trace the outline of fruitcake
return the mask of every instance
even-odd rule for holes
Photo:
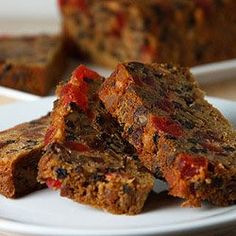
[[[62,196],[69,198],[77,202],[90,205],[94,207],[102,209],[115,214],[136,214],[140,212],[149,193],[153,186],[154,179],[150,172],[142,166],[133,147],[121,137],[121,129],[116,121],[108,114],[99,100],[97,95],[97,91],[103,80],[98,74],[81,65],[74,71],[72,76],[68,83],[60,85],[57,90],[58,99],[55,104],[51,117],[51,124],[46,134],[45,138],[46,152],[40,161],[39,166],[39,181],[46,184],[53,189],[59,189]]]
[[[203,200],[207,200],[216,205],[223,206],[235,203],[236,197],[236,131],[220,112],[204,99],[204,94],[187,68],[180,67],[167,64],[144,64],[137,62],[130,62],[117,65],[116,69],[104,83],[98,93],[106,108],[123,127],[123,135],[136,149],[142,163],[156,176],[162,176],[168,182],[171,195],[186,199],[184,205],[199,206]]]
[[[228,59],[236,57],[236,48],[233,46],[236,39],[236,16],[234,13],[236,10],[236,1],[232,0],[165,0],[167,1],[153,0],[146,1],[140,0],[102,0],[98,1],[94,0],[58,0],[63,20],[63,32],[68,46],[77,46],[80,55],[84,55],[99,64],[112,67],[119,62],[134,60],[148,63],[155,62],[170,62],[190,66],[210,62]]]
[[[63,45],[61,38],[57,36],[42,35],[34,36],[0,36],[0,85],[43,96],[48,94],[52,88],[62,77],[63,71],[65,67],[65,59]]]
[[[9,198],[15,198],[20,197],[27,194],[39,189],[45,187],[37,182],[37,168],[38,162],[43,153],[44,142],[44,138],[47,128],[49,124],[49,116],[46,116],[39,119],[29,122],[21,124],[7,130],[0,132],[0,194],[1,194]]]

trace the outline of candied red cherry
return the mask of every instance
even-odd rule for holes
[[[159,131],[172,135],[176,137],[179,137],[183,135],[183,130],[180,124],[169,119],[165,117],[161,117],[155,116],[151,118],[154,125],[157,130],[158,131]]]
[[[178,156],[179,160],[179,169],[181,174],[181,178],[184,179],[192,178],[193,177],[198,174],[199,174],[201,169],[207,169],[208,163],[208,162],[204,157],[200,156],[196,156],[189,154],[185,154],[183,153]]]
[[[53,189],[60,189],[62,184],[60,180],[57,180],[50,178],[49,177],[46,181],[46,186],[47,184],[48,188]]]

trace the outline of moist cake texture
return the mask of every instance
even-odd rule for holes
[[[0,132],[0,193],[5,196],[9,198],[16,198],[32,192],[39,189],[45,187],[37,182],[37,171],[38,162],[43,153],[44,141],[44,136],[46,132],[47,128],[49,124],[49,116],[46,116],[39,119],[29,122],[18,125],[12,128],[5,131]]]
[[[200,206],[202,200],[207,200],[216,205],[223,206],[235,203],[236,197],[236,131],[220,112],[205,100],[202,92],[188,69],[166,64],[144,64],[136,62],[118,64],[116,69],[104,83],[98,93],[106,108],[118,121],[124,129],[123,136],[136,148],[141,162],[156,176],[165,178],[169,185],[171,195],[186,199],[184,205]]]
[[[152,188],[154,179],[147,169],[143,167],[138,159],[134,149],[131,145],[120,136],[121,128],[106,111],[97,96],[97,91],[104,79],[96,73],[81,65],[74,71],[70,80],[66,83],[59,86],[57,90],[58,99],[55,103],[51,118],[52,121],[45,137],[46,152],[40,161],[39,168],[39,181],[42,183],[46,182],[48,186],[54,189],[59,189],[62,196],[67,197],[77,202],[85,204],[108,211],[115,214],[136,214],[140,212],[148,195]]]

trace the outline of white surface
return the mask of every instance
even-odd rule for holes
[[[57,5],[57,0],[0,0],[0,34],[13,35],[18,35],[27,34],[29,35],[37,33],[56,33],[61,31],[60,26],[60,22],[59,11]]]
[[[191,68],[191,71],[196,77],[201,84],[212,83],[216,81],[227,79],[236,79],[236,59],[234,59],[232,60],[224,61],[220,62],[202,65]]]
[[[142,214],[135,216],[115,216],[83,205],[77,204],[68,199],[59,197],[57,192],[48,190],[44,190],[32,194],[17,200],[10,200],[0,196],[0,231],[15,233],[36,235],[102,235],[167,235],[179,233],[188,235],[199,230],[213,230],[214,232],[220,228],[226,228],[233,224],[236,220],[236,206],[222,208],[218,208],[206,205],[199,209],[183,208],[179,206],[180,200],[170,197],[163,193],[153,196],[147,203],[145,210]],[[51,109],[54,97],[39,100],[39,101],[23,103],[17,103],[0,107],[1,117],[0,130],[10,127],[20,122],[27,121],[45,114]],[[236,103],[219,99],[210,98],[209,100],[223,112],[236,126]]]
[[[24,19],[28,18],[33,19],[57,19],[58,17],[58,11],[56,7],[54,6],[57,6],[57,0],[0,0],[0,19],[3,18],[8,18],[12,17],[20,19]]]

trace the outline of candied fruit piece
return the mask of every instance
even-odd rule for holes
[[[181,173],[181,177],[182,179],[186,179],[191,178],[200,173],[200,169],[207,169],[208,163],[206,159],[204,157],[200,156],[195,156],[188,154],[183,154],[183,153],[179,155],[179,169]]]
[[[48,178],[46,182],[46,186],[47,184],[48,188],[53,189],[60,189],[62,184],[60,180],[56,180],[51,178]]]
[[[77,142],[69,141],[65,143],[65,146],[72,150],[78,151],[81,152],[89,151],[89,147],[83,144]]]
[[[162,117],[154,116],[153,118],[152,116],[152,121],[155,127],[158,131],[161,131],[174,136],[177,137],[179,137],[183,135],[183,130],[180,124],[164,117]]]

